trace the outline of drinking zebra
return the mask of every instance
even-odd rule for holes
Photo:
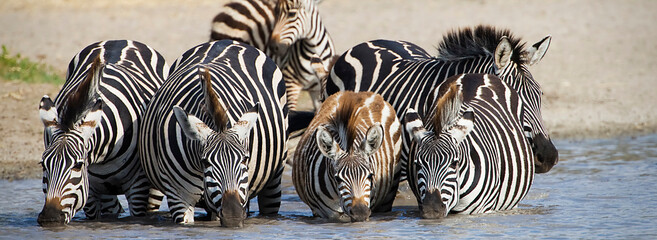
[[[219,14],[213,20],[210,40],[231,39],[247,43],[263,51],[276,62],[281,69],[285,80],[289,108],[295,111],[299,94],[302,89],[308,91],[312,99],[315,109],[319,109],[322,84],[323,77],[318,77],[312,65],[312,58],[320,59],[324,70],[328,71],[330,65],[334,59],[334,45],[322,21],[317,8],[317,2],[312,0],[283,0],[279,1],[257,0],[245,0],[241,1],[233,1],[223,6]]]
[[[434,102],[433,90],[442,84],[447,77],[462,73],[489,73],[498,76],[519,93],[524,109],[523,129],[532,146],[537,174],[549,171],[558,161],[558,152],[552,143],[543,124],[541,112],[541,100],[542,90],[529,71],[528,66],[535,64],[542,59],[548,48],[551,37],[547,36],[527,49],[508,29],[499,30],[491,26],[480,25],[473,28],[465,28],[448,33],[439,45],[437,57],[432,57],[423,49],[412,43],[401,41],[378,40],[362,43],[350,49],[338,59],[332,69],[324,92],[325,96],[344,90],[361,91],[370,91],[378,93],[395,108],[400,118],[406,109],[415,108],[421,116],[426,115],[430,103]],[[410,136],[404,133],[403,138],[402,162],[406,162],[408,158]],[[402,164],[402,179],[406,173],[405,164]]]
[[[201,198],[205,199],[206,210],[213,220],[218,215],[223,226],[241,226],[246,217],[249,199],[258,196],[259,211],[261,215],[277,214],[280,205],[281,191],[280,183],[287,153],[287,110],[285,106],[285,87],[280,71],[272,60],[260,51],[247,44],[229,40],[223,40],[201,44],[187,51],[173,64],[170,76],[155,95],[144,116],[139,147],[143,164],[150,181],[166,195],[173,220],[178,223],[194,223],[194,207]]]
[[[516,91],[505,84],[505,82],[493,75],[475,74],[466,74],[448,78],[436,91],[437,100],[429,104],[427,115],[422,119],[415,110],[409,109],[405,116],[405,128],[413,138],[408,167],[409,171],[408,178],[410,186],[415,195],[424,218],[443,218],[451,211],[468,214],[510,209],[516,206],[529,190],[534,176],[533,156],[528,140],[523,136],[522,115],[526,113],[522,108],[522,101]]]
[[[314,215],[338,221],[363,221],[369,218],[371,211],[378,212],[390,211],[398,188],[400,173],[401,126],[393,108],[380,95],[368,92],[355,93],[348,91],[334,94],[325,101],[299,142],[293,161],[292,177],[295,188],[300,197],[311,209]]]
[[[88,219],[95,219],[102,213],[117,213],[123,210],[117,199],[116,194],[126,194],[131,214],[139,217],[147,212],[150,184],[138,160],[137,145],[138,130],[147,104],[168,74],[168,66],[162,56],[156,51],[143,43],[127,40],[114,40],[94,43],[81,50],[69,63],[66,81],[55,99],[54,103],[47,95],[42,98],[39,108],[40,116],[44,126],[44,140],[45,150],[42,155],[43,179],[43,190],[46,197],[45,204],[37,220],[40,225],[69,223],[78,210],[83,208]]]

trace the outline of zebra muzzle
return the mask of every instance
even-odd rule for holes
[[[241,203],[239,193],[236,191],[228,191],[223,194],[221,201],[222,201],[221,209],[219,214],[222,227],[239,228],[243,227],[243,224],[246,217],[246,211]]]
[[[534,164],[535,168],[535,173],[545,173],[551,170],[552,167],[557,164],[558,160],[558,151],[550,139],[545,137],[543,134],[539,134],[533,138],[533,151],[535,155],[535,160]]]
[[[349,217],[350,215],[352,221],[357,222],[365,221],[368,220],[369,216],[371,215],[371,211],[366,202],[361,198],[362,199],[357,199],[352,205],[352,206],[349,211]]]
[[[431,191],[426,193],[424,198],[422,201],[421,210],[421,214],[422,218],[431,219],[444,218],[447,214],[446,204],[445,206],[440,195],[440,191]]]
[[[49,200],[45,203],[44,207],[38,216],[37,221],[39,225],[44,227],[49,226],[57,226],[66,224],[66,216],[62,209],[62,208],[58,201]]]

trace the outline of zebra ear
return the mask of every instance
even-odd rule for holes
[[[207,137],[213,133],[213,130],[206,125],[203,121],[192,115],[187,114],[183,109],[178,106],[173,107],[174,114],[180,126],[184,133],[189,139],[194,140],[201,141],[203,145],[207,141]]]
[[[368,157],[379,149],[382,144],[383,138],[383,128],[380,123],[376,123],[368,129],[367,133],[360,146],[360,150]]]
[[[95,100],[94,104],[84,117],[79,127],[83,137],[86,140],[92,137],[92,136],[100,122],[102,117],[102,100],[100,97]]]
[[[498,74],[511,62],[512,52],[513,54],[513,49],[507,37],[505,36],[503,37],[502,37],[495,50],[494,56],[494,60],[496,69],[496,74]]]
[[[422,121],[419,115],[414,109],[411,108],[407,110],[407,111],[404,118],[406,131],[411,135],[416,142],[421,142],[424,137],[429,134],[431,133],[425,129]]]
[[[473,130],[474,124],[474,111],[470,106],[463,114],[463,116],[459,119],[455,125],[451,127],[448,131],[451,137],[455,139],[457,145],[461,143],[469,133]]]
[[[342,155],[343,151],[337,142],[333,138],[330,132],[323,126],[319,126],[316,131],[316,139],[318,147],[321,153],[326,157],[330,159],[336,160],[338,156]]]
[[[259,114],[259,103],[256,103],[251,109],[244,113],[236,123],[232,126],[231,130],[237,134],[240,141],[244,141],[247,137],[248,138],[252,128],[254,127],[258,120]]]
[[[551,40],[551,36],[549,35],[544,38],[538,42],[533,45],[528,49],[523,52],[523,57],[528,64],[530,66],[535,64],[541,60],[544,56],[549,47]]]
[[[44,125],[45,128],[48,129],[57,125],[58,122],[57,117],[57,110],[54,104],[48,95],[44,95],[41,100],[39,106],[39,113],[41,120]]]

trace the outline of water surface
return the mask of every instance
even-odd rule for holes
[[[183,238],[187,239],[228,238],[397,238],[526,238],[653,239],[657,237],[657,135],[633,138],[578,141],[556,141],[561,161],[549,173],[537,175],[529,193],[516,209],[507,211],[475,215],[451,215],[441,220],[425,220],[419,218],[415,201],[407,189],[399,196],[391,213],[374,216],[368,222],[356,223],[330,223],[311,217],[311,212],[296,195],[290,181],[288,169],[284,183],[283,201],[279,218],[250,217],[241,229],[221,229],[218,222],[197,222],[193,225],[183,226],[172,224],[169,216],[165,213],[146,218],[133,218],[124,214],[118,219],[107,219],[99,221],[87,221],[80,212],[69,226],[57,228],[40,228],[35,220],[44,202],[40,180],[0,181],[0,238],[35,239],[45,236],[52,238]],[[258,206],[254,201],[250,206]]]

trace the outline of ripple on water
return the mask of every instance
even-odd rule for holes
[[[645,137],[580,141],[555,141],[561,157],[559,164],[548,173],[536,175],[534,185],[524,200],[514,210],[475,215],[452,215],[440,220],[425,220],[419,218],[415,200],[409,190],[402,185],[402,196],[398,197],[392,212],[371,217],[370,221],[358,223],[333,223],[311,217],[310,211],[299,199],[288,177],[284,179],[281,213],[280,217],[266,217],[252,216],[245,221],[245,227],[240,229],[221,229],[219,223],[198,221],[193,225],[174,225],[166,211],[147,218],[135,218],[122,214],[119,219],[106,219],[98,221],[86,221],[82,212],[78,214],[70,225],[57,228],[40,228],[35,220],[43,204],[43,197],[40,180],[0,181],[0,190],[4,193],[0,200],[0,235],[24,239],[46,235],[50,238],[72,238],[83,236],[98,238],[187,238],[191,239],[220,238],[406,238],[592,238],[657,238],[657,209],[657,190],[654,186],[657,178],[657,134]],[[253,201],[251,211],[257,211],[257,203]]]

